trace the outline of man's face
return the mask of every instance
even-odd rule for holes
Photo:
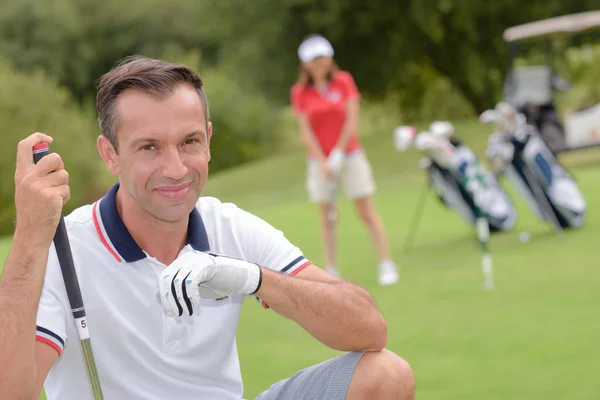
[[[117,120],[118,156],[105,138],[101,137],[98,142],[99,148],[111,173],[119,175],[122,190],[126,191],[122,195],[131,197],[136,205],[155,218],[163,221],[174,222],[186,219],[197,201],[205,185],[208,173],[208,163],[210,159],[209,143],[212,132],[212,125],[207,126],[203,104],[196,90],[190,86],[182,84],[167,98],[157,99],[136,89],[128,89],[119,95],[116,106]]]

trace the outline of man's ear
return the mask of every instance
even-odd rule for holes
[[[210,148],[210,142],[212,135],[213,127],[212,122],[208,122],[207,137],[208,148],[209,162],[211,157]]]
[[[100,135],[97,140],[97,147],[100,154],[109,172],[114,175],[120,175],[120,169],[118,161],[118,156],[116,150],[110,142],[104,135]]]

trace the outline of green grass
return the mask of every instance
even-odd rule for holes
[[[365,139],[368,155],[373,165],[379,190],[374,201],[385,221],[395,258],[401,267],[401,280],[397,286],[381,288],[376,285],[377,259],[366,231],[354,214],[350,202],[340,199],[340,264],[344,277],[363,285],[372,293],[388,321],[389,338],[387,347],[409,360],[416,374],[419,400],[499,400],[600,399],[600,382],[596,376],[600,348],[598,344],[600,295],[595,247],[600,229],[600,184],[594,164],[572,168],[589,205],[589,218],[583,229],[568,232],[563,240],[556,237],[549,226],[534,219],[522,200],[508,187],[521,213],[515,231],[492,237],[491,246],[495,264],[496,289],[488,292],[481,290],[480,254],[474,233],[452,212],[444,209],[434,197],[429,198],[413,252],[402,255],[402,245],[424,180],[423,174],[416,166],[419,155],[413,151],[400,155],[393,147],[390,128]],[[275,157],[212,177],[205,193],[236,203],[282,229],[290,240],[302,248],[306,256],[319,265],[323,260],[316,209],[305,200],[303,154],[299,152]],[[244,306],[238,334],[238,344],[247,398],[252,398],[271,384],[292,374],[297,370],[338,354],[320,344],[292,322],[249,301]],[[478,132],[481,127],[472,121],[458,124],[467,142],[480,154],[487,136]],[[531,242],[524,244],[518,241],[520,231],[531,232]],[[9,247],[6,240],[0,244],[0,254]],[[569,155],[570,162],[584,156]]]

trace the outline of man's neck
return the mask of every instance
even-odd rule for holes
[[[117,208],[122,221],[132,237],[139,247],[152,257],[166,265],[171,264],[177,257],[179,253],[186,243],[188,223],[188,218],[184,221],[174,223],[162,221],[155,218],[140,207],[126,194],[125,195],[120,188],[117,193],[116,200]]]

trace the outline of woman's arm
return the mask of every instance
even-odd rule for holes
[[[307,117],[303,114],[296,114],[296,116],[302,136],[304,142],[308,149],[312,153],[316,156],[318,161],[322,164],[326,163],[326,157],[316,137],[311,128]]]
[[[338,140],[335,147],[341,150],[345,149],[349,142],[358,125],[359,117],[359,99],[349,99],[346,103],[346,118],[343,126]]]

